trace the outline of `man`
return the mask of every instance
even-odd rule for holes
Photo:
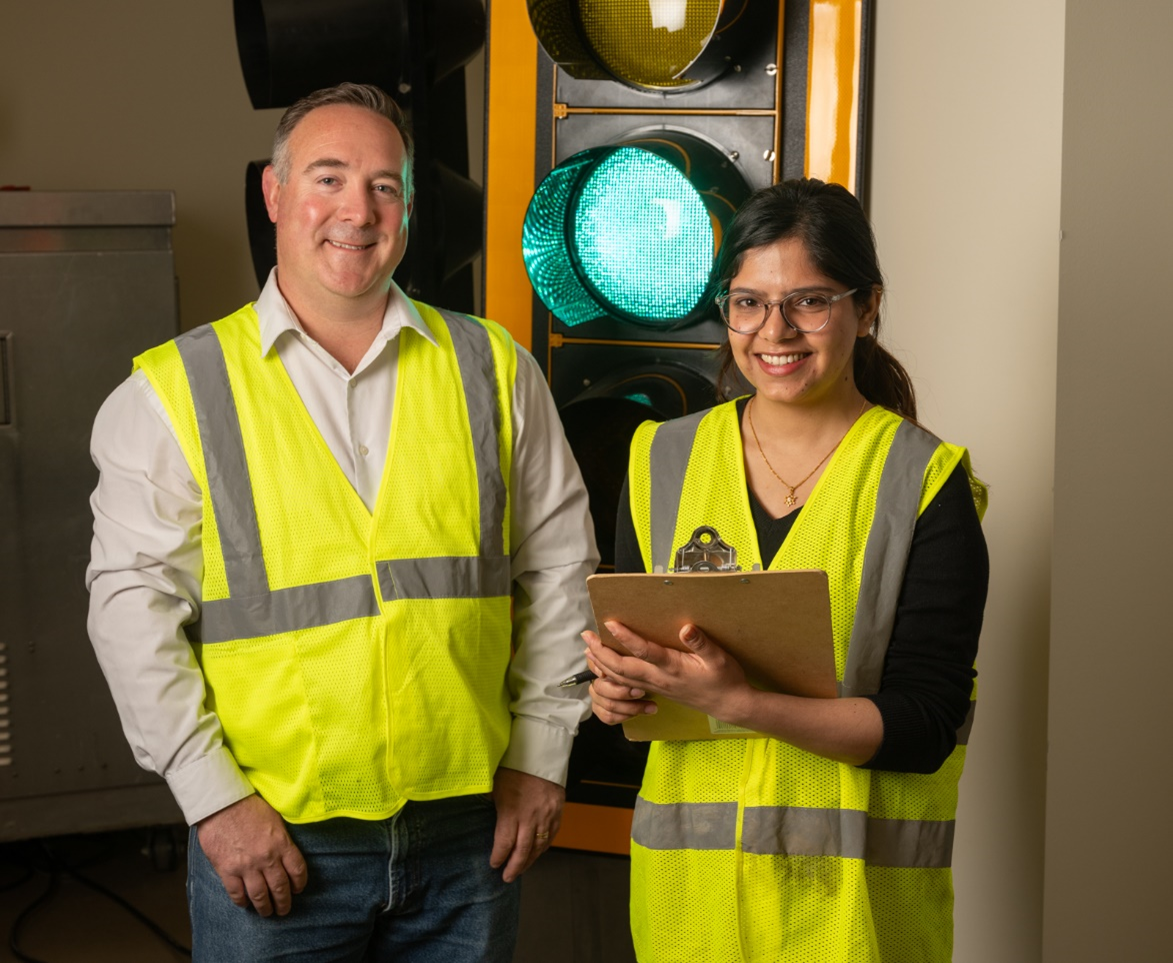
[[[584,666],[577,638],[590,619],[583,582],[597,562],[583,485],[537,365],[500,327],[410,301],[391,280],[406,247],[412,200],[412,144],[396,105],[378,88],[345,84],[309,95],[283,116],[262,185],[277,235],[277,266],[255,304],[137,357],[134,372],[108,399],[96,419],[91,452],[102,474],[93,498],[95,535],[89,575],[91,636],[139,763],[164,775],[192,827],[189,888],[196,960],[347,959],[511,960],[516,929],[519,877],[546,848],[558,829],[569,746],[586,707],[555,684]]]

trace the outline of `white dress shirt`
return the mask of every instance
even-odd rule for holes
[[[91,499],[95,523],[87,586],[90,592],[89,632],[138,764],[164,776],[190,824],[254,792],[224,743],[219,719],[205,707],[204,680],[182,626],[199,612],[202,575],[202,497],[157,394],[140,370],[111,393],[96,417],[90,450],[101,476]],[[564,784],[571,739],[588,711],[585,693],[557,689],[558,681],[586,668],[579,633],[593,624],[584,583],[598,562],[585,487],[566,442],[551,395],[533,357],[519,346],[514,398],[510,525],[514,655],[507,677],[513,717],[511,737],[501,765]],[[352,375],[305,332],[271,276],[256,302],[262,355],[275,350],[337,463],[369,509],[375,507],[390,435],[400,333],[406,325],[436,343],[412,302],[393,284],[380,332]]]

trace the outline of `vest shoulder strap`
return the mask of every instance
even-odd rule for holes
[[[881,474],[872,525],[868,535],[855,614],[840,696],[872,695],[879,690],[887,648],[891,635],[915,526],[920,510],[922,489],[926,472],[941,443],[934,435],[905,419],[897,428]]]
[[[512,425],[504,425],[502,416],[503,390],[512,391],[512,384],[502,385],[489,325],[467,315],[436,308],[449,331],[466,400],[481,498],[481,555],[494,557],[505,556],[504,533],[508,495],[507,482],[510,466],[502,463],[502,436],[512,439]],[[505,345],[512,348],[511,338]],[[504,449],[511,450],[511,442]]]
[[[659,426],[652,440],[650,452],[650,546],[653,571],[657,565],[669,564],[673,548],[672,543],[689,461],[697,431],[701,422],[714,408],[667,422]]]

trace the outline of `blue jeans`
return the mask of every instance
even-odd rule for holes
[[[194,826],[190,833],[188,893],[193,935],[193,963],[261,963],[267,961],[382,963],[511,963],[516,939],[520,902],[520,880],[508,885],[488,863],[496,820],[496,808],[488,796],[473,795],[428,802],[410,802],[393,818],[377,821],[338,818],[318,823],[286,826],[308,864],[308,883],[302,893],[294,895],[289,915],[264,917],[232,903],[198,843]]]

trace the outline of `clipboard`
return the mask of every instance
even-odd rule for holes
[[[629,654],[604,627],[607,619],[621,622],[640,635],[667,647],[683,650],[678,631],[690,621],[740,662],[751,684],[766,690],[808,697],[835,698],[837,694],[834,653],[827,574],[820,570],[780,571],[599,574],[588,577],[587,584],[600,638],[610,649]],[[624,734],[630,741],[762,738],[766,735],[728,724],[660,696],[650,696],[659,708],[655,714],[643,714],[624,723]]]

